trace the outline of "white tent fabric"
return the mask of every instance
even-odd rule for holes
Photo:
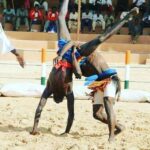
[[[23,83],[17,83],[13,84],[7,84],[2,86],[0,90],[1,95],[11,97],[40,97],[45,87],[46,86],[38,85],[40,84]],[[130,90],[122,90],[120,98],[120,101],[129,102],[150,102],[150,93],[145,91],[134,90],[128,89]],[[77,99],[87,99],[90,97],[86,96],[86,93],[90,93],[90,90],[86,87],[83,85],[77,85],[75,84],[73,88],[75,97]]]

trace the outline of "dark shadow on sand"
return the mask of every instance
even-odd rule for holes
[[[70,134],[63,134],[62,136],[60,132],[60,134],[52,132],[51,128],[49,128],[39,127],[38,130],[40,134],[50,134],[56,137],[69,137],[77,139],[83,137],[101,137],[109,134],[102,134],[104,135],[98,134],[93,134],[95,135],[89,134],[83,134],[72,132],[68,133]],[[23,132],[25,131],[29,133],[29,135],[32,130],[32,127],[16,127],[12,125],[4,126],[0,125],[0,132]]]

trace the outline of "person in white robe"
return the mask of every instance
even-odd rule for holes
[[[11,43],[7,37],[2,27],[1,22],[0,24],[0,54],[4,54],[10,52],[16,56],[17,60],[22,68],[23,66],[24,68],[25,62],[23,58],[17,51],[13,45]]]

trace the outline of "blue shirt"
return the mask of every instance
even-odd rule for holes
[[[65,53],[62,58],[67,60],[68,62],[72,63],[72,57],[73,47],[71,48],[66,52]],[[69,41],[62,39],[61,38],[58,42],[58,46],[59,48],[57,53],[60,54],[58,53],[62,53],[61,52],[64,47]],[[75,53],[76,58],[79,58],[80,56],[80,54],[77,50]]]

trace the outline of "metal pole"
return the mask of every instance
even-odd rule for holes
[[[77,41],[79,41],[80,28],[81,20],[80,22],[81,14],[81,0],[78,0],[78,19],[77,32]]]

